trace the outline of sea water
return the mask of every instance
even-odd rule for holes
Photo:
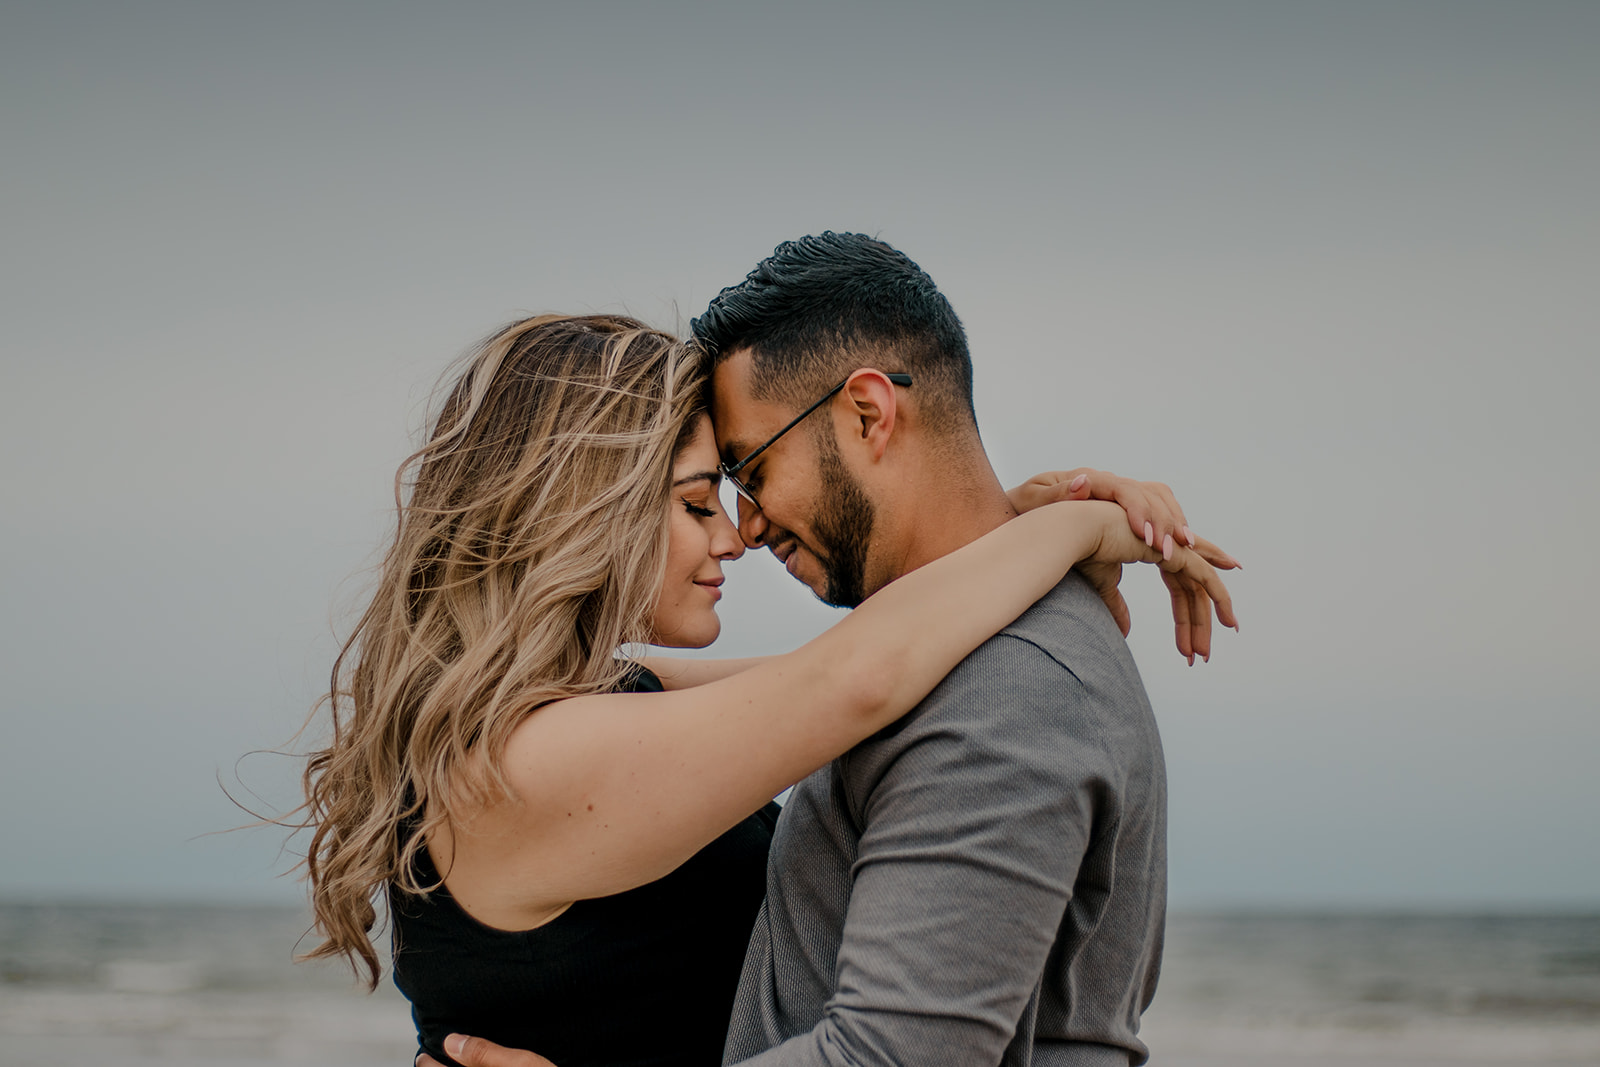
[[[1317,1065],[1600,1063],[1600,915],[1181,915],[1172,917],[1157,998],[1145,1018],[1144,1036],[1154,1053],[1152,1062],[1191,1067],[1288,1062]]]
[[[1528,916],[1176,915],[1173,916],[1159,990],[1144,1026],[1156,1066],[1192,1067],[1289,1062],[1306,1067],[1342,1065],[1600,1063],[1600,915]],[[299,909],[177,905],[13,904],[0,904],[0,1065],[124,1067],[255,1067],[269,1064],[408,1065],[415,1048],[407,1007],[386,979],[370,996],[339,965],[292,962],[309,922]]]
[[[416,1049],[407,1004],[387,981],[371,996],[357,987],[348,968],[328,963],[294,963],[294,956],[316,943],[305,934],[310,920],[299,908],[180,905],[0,904],[0,1066],[217,1067],[254,1067],[268,1064],[409,1065]]]

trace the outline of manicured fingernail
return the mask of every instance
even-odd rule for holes
[[[1088,479],[1086,474],[1080,474],[1069,482],[1069,491],[1076,491],[1083,487],[1087,482]]]
[[[444,1044],[446,1052],[453,1058],[459,1057],[464,1051],[466,1043],[466,1037],[458,1034],[451,1034],[446,1037]]]
[[[1196,540],[1189,526],[1185,524],[1182,528],[1182,533],[1190,548],[1196,547]]]
[[[1240,632],[1239,626],[1236,623],[1234,627],[1236,634]]]
[[[1145,541],[1148,547],[1154,547],[1154,535],[1153,526],[1148,520],[1144,526],[1144,535]]]
[[[1242,563],[1235,558],[1230,556],[1230,560],[1232,564],[1234,569],[1242,569]]]
[[[1188,655],[1188,666],[1192,668],[1194,664],[1195,658],[1193,654]]]
[[[1173,539],[1170,534],[1164,537],[1162,552],[1164,560],[1171,561],[1174,549],[1174,544]]]
[[[1203,656],[1204,662],[1209,663],[1209,653],[1207,653]]]

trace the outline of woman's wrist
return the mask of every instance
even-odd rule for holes
[[[1014,517],[992,534],[994,551],[1026,567],[1054,573],[1057,581],[1079,563],[1093,557],[1104,537],[1106,518],[1101,509],[1084,502],[1053,502],[1040,505]],[[1112,505],[1113,510],[1118,516],[1122,513]]]
[[[1052,526],[1051,535],[1059,539],[1071,556],[1068,566],[1095,559],[1102,547],[1125,521],[1123,511],[1115,504],[1093,501],[1071,501],[1046,504],[1034,509],[1029,515],[1037,514],[1048,519]]]

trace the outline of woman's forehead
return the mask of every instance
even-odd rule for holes
[[[679,451],[674,464],[674,482],[702,473],[717,477],[717,451],[709,417],[702,416],[689,439]]]

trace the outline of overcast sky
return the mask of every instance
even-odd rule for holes
[[[1129,573],[1136,654],[1164,730],[1171,785],[1171,876],[1174,905],[1503,906],[1600,902],[1597,564],[1600,361],[1600,6],[1593,3],[739,4],[55,3],[0,13],[0,546],[1,895],[297,898],[275,830],[201,836],[240,823],[216,777],[292,802],[293,761],[240,754],[286,743],[313,702],[388,523],[389,485],[440,370],[477,336],[524,312],[625,310],[676,328],[782,240],[827,228],[878,233],[930,270],[967,325],[977,368],[977,409],[993,462],[1009,484],[1042,469],[1088,464],[1170,483],[1198,529],[1246,561],[1232,585],[1244,627],[1191,671],[1171,648],[1165,598],[1154,572]],[[763,554],[731,567],[722,652],[791,648],[834,618]]]

